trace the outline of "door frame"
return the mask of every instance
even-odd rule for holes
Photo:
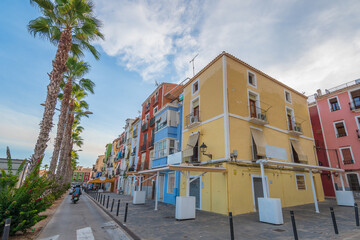
[[[201,187],[202,180],[202,176],[199,177],[199,175],[190,175],[189,181],[190,180],[196,178],[198,178],[200,182],[199,183],[199,208],[197,208],[195,209],[201,210],[202,208],[202,198],[201,194],[202,186]],[[190,182],[189,187],[191,187],[191,183]],[[190,193],[190,188],[189,191]],[[196,205],[196,200],[195,203]]]
[[[261,180],[261,175],[251,174],[251,178],[252,190],[253,200],[254,212],[257,212],[256,207],[256,201],[255,197],[254,184],[253,179],[256,178],[260,178]],[[268,197],[270,197],[269,184],[267,175],[265,175],[265,180],[267,184],[267,189]]]

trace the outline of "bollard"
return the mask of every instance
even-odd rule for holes
[[[11,218],[7,218],[5,221],[5,225],[3,231],[2,239],[4,240],[8,240],[10,228],[11,220]]]
[[[229,218],[230,230],[231,240],[234,240],[234,236],[233,221],[232,212],[229,212]]]
[[[102,201],[102,196],[104,195],[100,194],[100,201],[99,201],[101,205]]]
[[[335,234],[339,234],[336,221],[335,215],[334,211],[332,207],[330,207],[330,210],[333,223]]]
[[[116,216],[120,215],[119,214],[120,200],[119,198],[117,206],[117,211]]]
[[[114,201],[114,199],[113,199],[111,207],[111,213],[113,211]]]
[[[127,217],[128,207],[128,203],[126,203],[125,213],[124,218],[124,223],[126,223]]]
[[[107,204],[106,208],[108,209],[109,205],[109,197],[111,196],[108,196],[107,200]]]
[[[356,226],[359,226],[359,218],[358,211],[358,207],[357,203],[354,204],[355,212],[355,216]]]
[[[291,218],[293,230],[294,238],[296,240],[298,240],[298,236],[297,231],[295,220],[294,213],[294,211],[290,211]]]
[[[102,205],[105,206],[105,202],[106,196],[104,194],[103,201]]]

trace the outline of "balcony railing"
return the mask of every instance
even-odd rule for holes
[[[148,103],[145,107],[145,112],[148,112],[150,109],[150,103]]]
[[[193,112],[185,117],[185,128],[188,128],[195,125],[199,124],[201,122],[200,119],[200,112],[198,111],[194,111],[196,112]]]
[[[350,103],[349,101],[349,106],[351,111],[355,111],[356,112],[360,111],[360,101],[351,101]]]
[[[336,134],[338,138],[342,137],[346,137],[348,135],[345,133],[338,133]]]
[[[255,109],[250,107],[250,121],[257,124],[262,125],[264,125],[268,123],[267,118],[266,111],[258,107],[255,107]]]
[[[303,134],[301,126],[301,124],[296,122],[292,122],[291,126],[290,124],[289,127],[289,132],[296,135],[301,135]]]
[[[344,160],[343,163],[344,161],[344,165],[353,164],[354,164],[354,160]]]
[[[153,106],[157,104],[158,102],[158,97],[157,95],[154,99],[153,104]]]
[[[153,126],[155,123],[155,117],[152,117],[150,120],[150,126]]]
[[[145,122],[142,126],[142,130],[143,132],[147,130],[148,128],[148,122]]]
[[[145,151],[146,149],[146,142],[144,142],[144,143],[141,147],[141,151]]]
[[[149,143],[149,148],[154,147],[154,139],[153,137]]]

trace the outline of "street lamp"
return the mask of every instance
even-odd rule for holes
[[[208,156],[211,160],[212,158],[212,154],[209,154],[205,153],[207,149],[207,147],[205,143],[203,142],[201,146],[200,145],[200,149],[203,154],[204,155]]]

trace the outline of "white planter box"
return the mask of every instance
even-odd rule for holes
[[[178,196],[177,198],[176,196],[176,209],[175,218],[178,220],[195,219],[196,214],[196,210],[195,208],[196,206],[195,201],[196,203],[196,199],[194,196],[186,197],[182,197]]]
[[[145,202],[146,192],[144,191],[134,191],[133,198],[133,204],[145,204]]]
[[[335,191],[336,196],[337,204],[341,206],[354,206],[355,201],[354,200],[353,192],[351,191],[343,191],[339,190],[341,191]]]
[[[281,205],[281,201],[280,199],[270,198],[258,198],[259,214],[259,220],[262,222],[270,223],[280,225],[278,224],[283,224],[283,218]]]

